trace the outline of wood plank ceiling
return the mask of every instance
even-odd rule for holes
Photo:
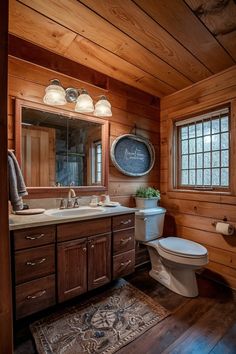
[[[11,34],[112,77],[156,96],[161,97],[181,89],[221,71],[236,63],[236,5],[234,0],[118,0],[23,0],[10,0],[10,23],[9,30]]]

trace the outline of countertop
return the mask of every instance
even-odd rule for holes
[[[118,215],[133,213],[139,209],[125,207],[121,206],[117,206],[115,207],[105,207],[105,211],[98,214],[78,216],[78,217],[65,216],[61,217],[50,216],[45,214],[29,215],[15,215],[11,214],[9,218],[9,229],[12,230],[26,229],[28,228],[49,225],[53,225],[71,222],[103,218]]]

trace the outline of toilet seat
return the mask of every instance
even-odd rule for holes
[[[158,240],[159,247],[164,251],[174,255],[192,258],[201,258],[207,255],[207,249],[203,246],[195,242],[184,239],[177,237],[169,237]]]
[[[147,246],[155,248],[160,256],[166,260],[176,263],[180,265],[189,265],[198,267],[202,267],[208,263],[208,256],[207,249],[201,245],[197,244],[194,242],[187,240],[175,237],[169,237],[155,240],[146,243]],[[179,244],[177,250],[173,250],[174,242]],[[186,248],[189,246],[193,246],[192,253],[190,253],[190,249]],[[169,239],[169,241],[165,241]],[[180,247],[184,247],[181,249]]]

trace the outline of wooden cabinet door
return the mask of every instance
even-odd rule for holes
[[[111,281],[111,234],[105,234],[107,235],[102,235],[88,238],[88,290],[94,289]]]
[[[58,301],[61,302],[72,298],[86,292],[87,290],[87,240],[84,238],[74,241],[62,242],[57,245],[57,266],[58,288]]]

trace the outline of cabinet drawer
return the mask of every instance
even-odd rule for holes
[[[26,316],[37,312],[55,304],[55,275],[50,275],[45,277],[35,280],[16,286],[16,320]]]
[[[88,220],[79,222],[63,224],[57,226],[57,240],[59,241],[63,241],[72,240],[77,238],[91,236],[95,235],[108,233],[111,232],[111,218],[101,218],[103,219]]]
[[[15,252],[15,280],[16,284],[18,284],[50,274],[55,273],[55,244],[51,245],[43,246]]]
[[[134,227],[134,214],[125,214],[127,215],[115,216],[112,218],[113,230],[120,230],[128,228]]]
[[[134,271],[135,263],[135,250],[130,250],[132,251],[129,251],[113,257],[113,279],[121,277],[129,274],[133,272]]]
[[[30,248],[35,246],[47,244],[55,242],[55,226],[47,226],[43,227],[31,228],[22,230],[14,231],[13,234],[14,242],[14,246],[15,250]]]
[[[113,253],[116,254],[127,251],[133,249],[135,245],[134,240],[134,228],[129,229],[120,231],[117,231],[113,233]]]

